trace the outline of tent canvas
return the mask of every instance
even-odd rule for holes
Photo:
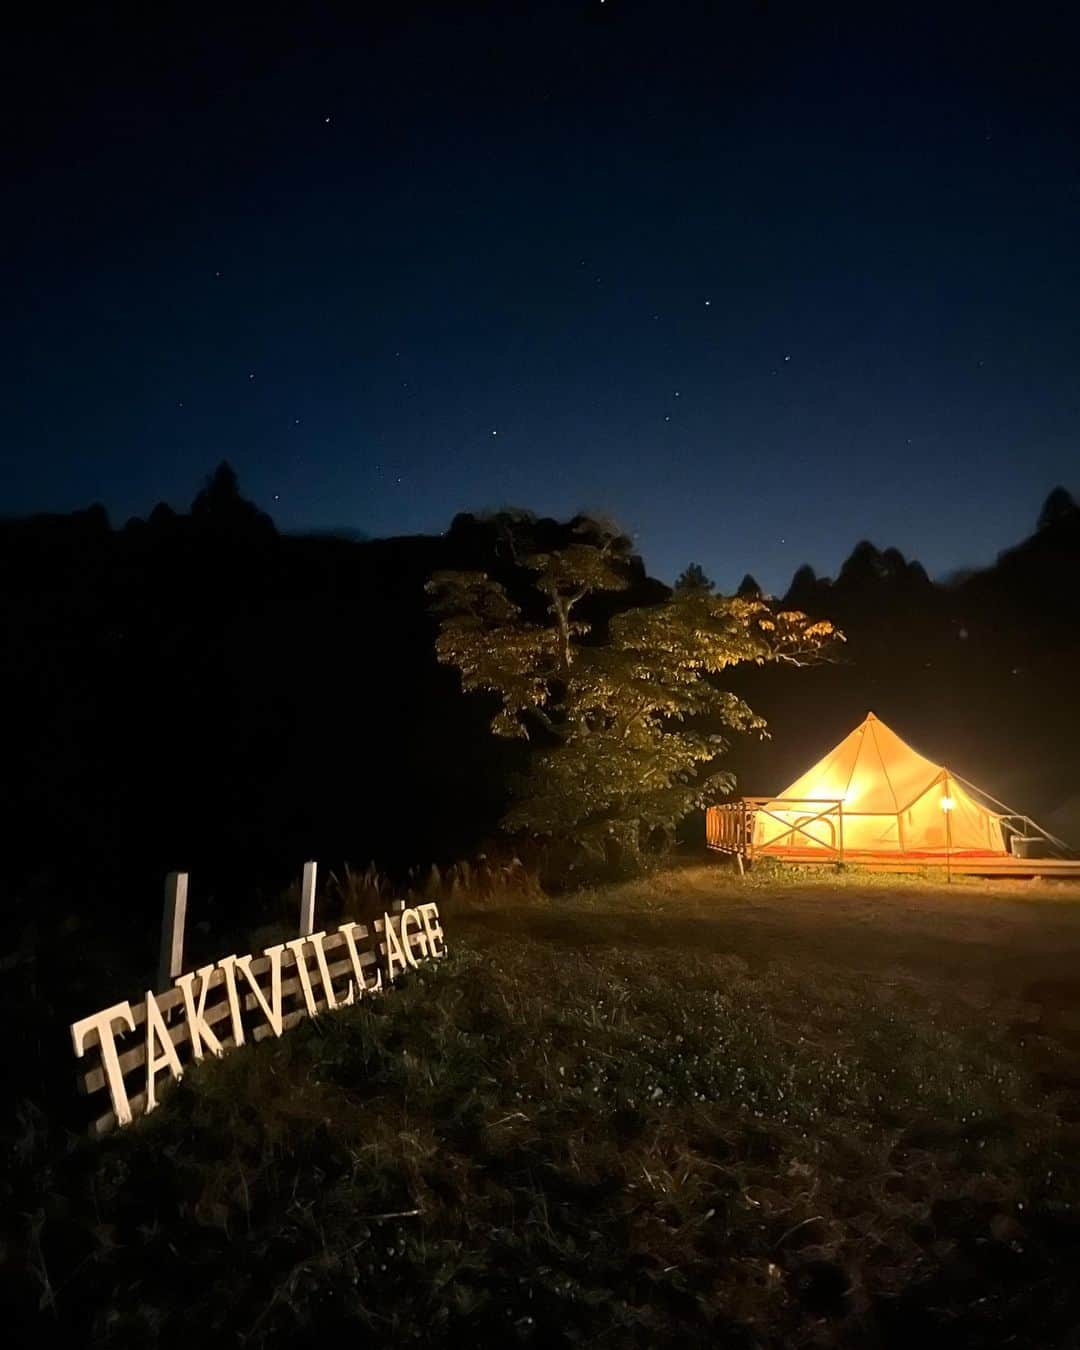
[[[976,801],[947,769],[921,756],[872,713],[838,745],[773,800],[760,802],[754,815],[753,842],[755,851],[799,853],[836,850],[900,854],[973,853],[1007,854],[1000,816]]]

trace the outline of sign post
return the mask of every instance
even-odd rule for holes
[[[158,992],[170,988],[182,969],[188,883],[188,874],[184,872],[172,872],[166,877],[157,985]]]
[[[315,924],[315,897],[317,866],[316,861],[308,861],[304,863],[301,890],[299,935],[303,938],[310,936],[314,932]]]

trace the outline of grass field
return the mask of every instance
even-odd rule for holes
[[[1065,1346],[1080,1340],[1080,887],[1015,882],[936,884],[879,875],[832,877],[755,874],[742,882],[719,865],[682,867],[631,885],[555,899],[463,906],[445,917],[451,955],[386,995],[190,1073],[155,1117],[98,1145],[75,1140],[25,1104],[7,1175],[7,1293],[22,1325],[49,1324],[76,1344],[302,1344],[350,1328],[362,1344],[840,1346]]]

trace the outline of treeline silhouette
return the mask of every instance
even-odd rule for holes
[[[163,506],[115,531],[100,506],[68,516],[39,516],[0,523],[3,608],[2,670],[8,715],[0,800],[7,843],[1,862],[7,887],[117,906],[158,894],[164,871],[187,868],[203,884],[238,897],[258,885],[279,886],[310,856],[326,865],[377,863],[390,871],[471,854],[493,833],[505,806],[507,780],[523,750],[490,737],[485,700],[461,695],[456,672],[436,664],[425,583],[440,568],[486,569],[515,588],[526,580],[509,545],[508,517],[459,516],[443,536],[370,540],[287,536],[240,494],[234,472],[223,464],[184,515]],[[620,604],[646,603],[667,593],[636,561]],[[535,548],[557,548],[571,540],[573,523],[538,520],[529,525]]]
[[[0,783],[5,890],[118,911],[158,893],[165,870],[187,868],[225,896],[281,886],[309,856],[330,864],[375,860],[391,870],[472,854],[493,836],[505,803],[507,778],[528,748],[489,736],[485,700],[460,695],[456,673],[436,665],[424,584],[439,568],[483,569],[520,589],[512,538],[526,514],[459,515],[443,535],[366,540],[284,534],[241,494],[233,470],[222,464],[185,515],[160,505],[147,518],[113,530],[104,509],[0,522],[2,668],[6,730]],[[1060,488],[1051,494],[1033,535],[989,567],[938,585],[897,551],[860,542],[833,581],[799,569],[784,602],[837,622],[850,638],[837,664],[803,671],[775,668],[740,670],[732,681],[771,722],[773,740],[736,745],[730,758],[745,791],[776,791],[872,709],[925,752],[1038,815],[1075,809],[1080,725],[1075,690],[1080,652],[1080,510]],[[593,619],[630,605],[654,603],[669,593],[636,558],[629,568],[630,590],[605,598]],[[534,547],[557,548],[582,523],[528,518]]]

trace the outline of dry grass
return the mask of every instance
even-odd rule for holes
[[[453,956],[381,998],[190,1074],[158,1116],[97,1148],[72,1143],[27,1110],[8,1187],[22,1272],[10,1281],[27,1323],[34,1310],[78,1344],[297,1344],[346,1329],[374,1344],[900,1346],[944,1338],[963,1346],[1065,1344],[1080,1320],[1074,1270],[1080,1247],[1080,891],[1012,883],[937,887],[899,878],[732,877],[717,867],[686,867],[626,886],[554,900],[495,898],[446,918]]]

